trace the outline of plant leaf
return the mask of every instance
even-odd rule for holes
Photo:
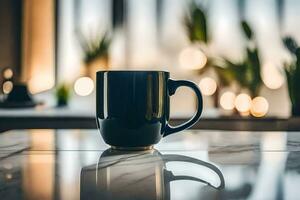
[[[186,29],[188,35],[191,42],[193,42],[197,41],[207,43],[208,41],[207,27],[207,23],[206,16],[203,10],[198,6],[194,3],[193,3],[189,6],[189,10],[188,12],[185,16],[184,18],[184,22]]]
[[[246,21],[242,21],[241,24],[243,31],[246,36],[249,40],[252,39],[253,33],[250,27]]]
[[[259,92],[260,88],[262,84],[262,81],[260,73],[260,62],[258,53],[258,49],[256,48],[252,50],[248,48],[247,49],[247,70],[246,70],[249,78],[247,80],[248,83],[247,83],[250,93],[251,91],[252,96],[257,96]]]
[[[102,37],[101,35],[95,38],[85,38],[81,32],[77,32],[77,36],[84,55],[84,61],[85,63],[89,63],[98,58],[103,57],[108,55],[108,52],[111,41],[110,36],[109,38],[107,33],[105,33]]]
[[[283,42],[285,46],[291,53],[296,54],[296,49],[297,51],[298,46],[297,42],[291,37],[288,36],[288,37],[283,38]]]

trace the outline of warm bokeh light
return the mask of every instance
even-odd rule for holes
[[[13,88],[13,83],[10,81],[5,81],[3,84],[3,93],[5,94],[9,94]]]
[[[8,68],[6,69],[5,69],[3,73],[3,77],[6,79],[11,79],[13,77],[13,73],[12,69]]]
[[[262,117],[266,115],[268,111],[269,107],[269,104],[267,100],[263,97],[258,96],[260,97],[255,97],[252,101],[251,107],[250,111],[253,116],[258,117]]]
[[[13,178],[13,175],[10,173],[9,173],[5,175],[6,179],[9,180]]]
[[[284,83],[284,79],[283,74],[280,73],[279,69],[278,69],[273,65],[269,63],[266,63],[262,68],[262,79],[265,85],[270,89],[276,89],[280,88],[283,84]]]
[[[234,103],[237,110],[241,113],[246,113],[250,110],[251,106],[251,98],[248,94],[242,93],[240,94],[236,97],[236,98]]]
[[[209,77],[206,77],[202,79],[201,80],[199,84],[200,89],[202,94],[207,96],[211,96],[212,95],[216,92],[217,86],[216,81],[213,79]]]
[[[75,83],[74,86],[75,93],[80,96],[86,96],[92,93],[94,88],[94,83],[92,79],[88,77],[80,77],[82,78],[78,78]]]
[[[222,108],[226,110],[230,110],[234,109],[235,105],[234,104],[236,96],[233,92],[227,91],[228,92],[224,92],[221,97],[220,100],[220,104]]]
[[[189,47],[182,50],[179,56],[179,59],[180,67],[184,69],[193,70],[200,69],[204,67],[207,61],[207,57],[206,56],[201,50],[194,47]]]
[[[240,115],[246,117],[244,116],[249,116],[250,115],[250,111],[249,110],[245,112],[239,112]]]

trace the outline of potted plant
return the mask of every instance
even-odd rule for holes
[[[187,12],[184,16],[183,20],[183,24],[185,28],[186,34],[190,43],[190,45],[195,47],[203,52],[206,58],[206,62],[204,66],[197,70],[197,72],[201,75],[213,68],[212,63],[213,59],[210,55],[209,49],[210,43],[210,38],[208,32],[208,27],[206,13],[204,9],[194,1],[191,2],[189,6]],[[219,108],[218,98],[219,100],[219,87],[216,87],[216,90],[212,96],[215,108]]]
[[[214,64],[216,73],[217,73],[219,78],[224,85],[228,85],[232,82],[237,82],[240,87],[248,90],[252,98],[258,95],[263,82],[260,74],[261,68],[261,64],[259,56],[259,51],[253,40],[253,34],[251,29],[249,25],[244,21],[242,21],[241,24],[242,29],[247,39],[248,44],[246,48],[244,59],[240,62],[236,63],[231,61],[228,59],[224,58]]]
[[[185,26],[188,37],[191,43],[200,43],[199,48],[206,54],[207,58],[207,62],[205,66],[199,70],[199,73],[202,74],[211,69],[213,70],[217,77],[218,81],[218,87],[216,92],[214,96],[215,100],[215,108],[218,104],[218,91],[220,87],[224,87],[229,86],[232,82],[236,82],[242,89],[247,89],[252,97],[258,96],[262,83],[262,79],[260,74],[261,64],[259,57],[259,52],[257,47],[255,44],[252,30],[251,29],[247,22],[243,21],[241,23],[241,27],[247,40],[247,46],[245,52],[244,60],[238,63],[233,62],[226,58],[217,58],[210,55],[206,51],[209,44],[209,39],[206,15],[204,10],[193,2],[189,8],[188,14],[185,16],[184,21]]]
[[[107,33],[103,35],[99,35],[93,38],[88,38],[84,36],[81,32],[78,32],[78,36],[79,42],[83,52],[83,60],[85,67],[84,74],[90,77],[94,80],[95,80],[96,75],[96,71],[100,70],[100,69],[104,70],[108,69],[109,65],[109,49],[111,41],[111,40]]]
[[[288,49],[292,56],[292,61],[289,63],[285,63],[285,65],[284,69],[288,86],[288,90],[290,99],[291,101],[291,112],[292,116],[300,116],[300,48],[297,43],[293,38],[289,37],[285,37],[283,40],[284,46]]]
[[[66,84],[62,84],[57,87],[55,92],[57,107],[62,107],[67,106],[70,98],[70,89],[68,85]]]

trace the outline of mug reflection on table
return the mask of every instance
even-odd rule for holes
[[[197,85],[189,81],[183,80],[171,80],[169,72],[161,71],[97,71],[96,90],[96,109],[97,125],[105,142],[114,148],[121,149],[141,150],[151,149],[153,145],[159,142],[162,137],[184,130],[195,124],[199,120],[202,110],[202,95]],[[195,114],[190,120],[183,124],[175,127],[169,126],[170,98],[180,86],[189,87],[194,91],[197,97],[197,102],[198,106]]]
[[[178,180],[188,180],[203,183],[209,187],[219,190],[224,188],[225,183],[224,178],[220,170],[215,166],[211,164],[191,157],[179,155],[163,155],[156,150],[140,151],[120,151],[111,149],[107,149],[101,156],[98,163],[95,165],[84,167],[81,172],[80,189],[80,195],[81,199],[102,199],[109,200],[114,199],[125,200],[134,199],[145,200],[170,199],[170,182]],[[166,170],[166,163],[169,162],[193,163],[206,168],[215,173],[220,181],[217,186],[199,178],[191,176],[183,176],[185,175],[176,176],[170,171]]]

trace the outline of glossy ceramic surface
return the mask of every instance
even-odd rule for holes
[[[223,175],[217,167],[211,164],[188,156],[167,154],[163,155],[158,150],[152,150],[136,152],[130,151],[127,152],[108,149],[101,155],[98,164],[84,167],[81,172],[81,199],[97,199],[100,197],[104,199],[121,199],[125,200],[138,199],[159,199],[170,200],[170,185],[172,181],[193,181],[206,184],[210,187],[219,190],[224,189],[224,185],[225,183]],[[219,185],[215,186],[211,184],[206,180],[192,176],[180,175],[175,175],[170,171],[167,170],[166,165],[169,162],[182,162],[184,163],[198,165],[216,176],[219,180]],[[134,184],[138,182],[140,184]]]
[[[97,73],[96,97],[97,113],[97,121],[100,132],[105,142],[110,145],[116,147],[132,147],[139,148],[148,147],[159,142],[162,137],[185,129],[197,122],[200,117],[202,110],[202,97],[199,89],[194,83],[182,80],[178,81],[170,80],[168,72],[160,71],[101,71]],[[181,86],[191,87],[195,92],[198,98],[198,109],[194,117],[186,123],[177,127],[172,127],[168,125],[170,109],[170,96],[174,94],[176,89]]]

